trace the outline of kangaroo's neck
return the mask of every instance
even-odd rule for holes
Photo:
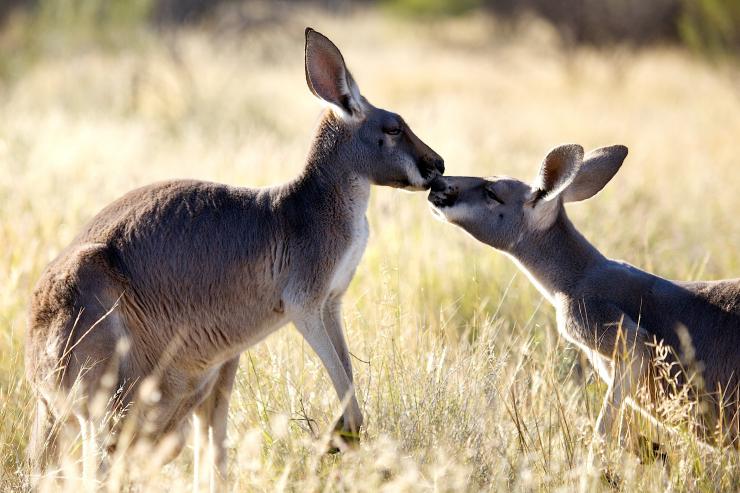
[[[367,209],[370,193],[370,181],[361,174],[353,161],[356,157],[351,155],[348,149],[349,132],[333,114],[329,113],[323,117],[312,143],[303,172],[286,187],[289,195],[304,203],[305,209],[314,208],[320,210],[322,214],[333,215],[335,220],[350,216],[364,215]]]
[[[530,279],[545,297],[552,303],[560,295],[573,295],[580,282],[590,269],[607,260],[583,235],[579,233],[562,210],[550,228],[526,237],[515,246],[510,253],[518,262]]]

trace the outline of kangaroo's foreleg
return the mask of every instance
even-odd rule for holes
[[[353,382],[353,370],[349,351],[344,332],[341,309],[341,298],[331,298],[324,304],[322,316],[326,331],[350,381]]]
[[[326,331],[348,377],[351,384],[354,385],[353,373],[351,357],[345,337],[341,311],[341,298],[332,298],[327,301],[323,308],[323,320]],[[349,445],[359,441],[359,429],[362,423],[361,419],[359,423],[355,422],[353,426],[342,417],[335,425],[335,430],[339,431]]]
[[[639,390],[644,385],[649,385],[651,354],[646,342],[646,333],[626,314],[614,306],[606,306],[602,303],[590,305],[584,302],[568,319],[566,330],[579,342],[599,371],[600,375],[606,379],[608,386],[600,412],[596,422],[593,445],[597,447],[609,442],[616,434],[618,447],[622,448],[627,445],[628,428],[624,424],[624,405],[628,400],[635,401]],[[594,457],[592,447],[591,458]]]
[[[646,380],[647,367],[648,361],[641,355],[632,355],[615,358],[612,367],[612,378],[607,390],[596,424],[596,437],[605,442],[616,433],[619,448],[626,446],[628,428],[623,421],[624,405],[626,401],[636,395],[640,384]]]
[[[332,340],[324,325],[321,312],[307,314],[295,321],[296,326],[305,339],[318,356],[329,374],[337,394],[344,406],[343,415],[344,425],[351,430],[358,430],[363,420],[351,378],[348,376],[341,359],[334,347]]]

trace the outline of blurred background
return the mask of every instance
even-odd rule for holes
[[[27,471],[23,459],[33,400],[23,374],[23,343],[27,302],[41,271],[101,208],[130,189],[163,179],[195,178],[251,187],[284,182],[299,173],[321,108],[304,84],[303,29],[311,25],[337,43],[364,95],[375,105],[400,113],[419,136],[445,158],[449,174],[533,176],[547,150],[562,142],[578,142],[588,149],[620,142],[631,150],[619,174],[595,199],[568,207],[573,221],[603,252],[669,278],[702,279],[740,277],[740,63],[740,0],[380,0],[376,1],[82,0],[0,0],[0,491],[22,490]],[[508,259],[430,215],[424,194],[374,189],[368,214],[371,230],[369,245],[345,300],[344,314],[366,426],[360,451],[327,458],[315,444],[339,408],[330,383],[319,362],[291,328],[282,330],[244,354],[229,419],[231,479],[234,491],[324,490],[387,491],[574,491],[583,472],[588,441],[604,388],[580,354],[556,335],[554,312]],[[628,491],[734,491],[740,479],[737,453],[705,458],[686,436],[676,445],[671,468],[640,469],[621,449],[619,472]],[[172,466],[139,484],[141,490],[189,490],[188,450]],[[590,490],[607,488],[594,476]]]
[[[479,13],[493,15],[510,26],[535,16],[551,24],[565,44],[609,45],[617,43],[639,46],[658,43],[676,44],[710,55],[735,53],[740,46],[740,3],[736,0],[654,0],[647,2],[636,0],[292,0],[254,1],[246,0],[3,0],[0,4],[0,19],[4,32],[2,43],[5,76],[13,69],[7,66],[11,53],[17,57],[36,52],[51,39],[59,40],[65,31],[75,31],[75,38],[101,36],[112,30],[120,31],[136,27],[149,27],[159,29],[175,29],[186,26],[206,26],[219,32],[247,30],[286,18],[297,8],[308,5],[337,14],[348,14],[359,9],[379,9],[391,15],[431,18]]]

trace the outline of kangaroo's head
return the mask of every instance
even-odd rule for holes
[[[328,38],[312,29],[306,28],[305,69],[308,87],[314,95],[330,106],[324,115],[314,146],[326,146],[327,142],[344,166],[350,166],[353,172],[365,177],[373,184],[390,186],[412,190],[428,189],[433,179],[444,172],[444,160],[416,136],[399,115],[373,106],[363,96],[349,71],[339,50]]]
[[[619,170],[628,152],[625,146],[618,145],[596,149],[585,156],[583,148],[579,145],[569,144],[555,147],[545,157],[535,181],[530,184],[516,179],[505,177],[480,178],[476,177],[440,177],[434,180],[429,197],[434,213],[439,217],[462,228],[479,240],[501,250],[511,252],[518,243],[529,236],[541,233],[552,226],[559,215],[564,213],[563,203],[585,200],[599,192]]]

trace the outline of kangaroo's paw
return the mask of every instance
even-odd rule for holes
[[[330,447],[327,453],[334,454],[359,447],[360,439],[359,431],[352,431],[345,425],[344,420],[341,416],[334,427],[330,443]]]

